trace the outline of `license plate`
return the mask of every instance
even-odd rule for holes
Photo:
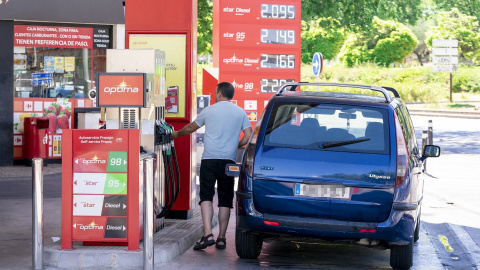
[[[294,191],[295,196],[313,197],[318,198],[346,199],[350,199],[351,188],[340,185],[319,185],[299,184],[295,184],[295,193]]]

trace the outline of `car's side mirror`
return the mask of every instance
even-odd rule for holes
[[[225,168],[225,172],[227,176],[236,177],[238,177],[240,174],[240,165],[242,164],[238,164],[230,163],[231,164],[226,164]]]
[[[431,145],[426,145],[422,154],[422,158],[425,159],[429,157],[439,157],[440,155],[440,148],[439,146]]]

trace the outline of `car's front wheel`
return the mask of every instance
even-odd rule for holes
[[[241,258],[251,259],[255,259],[260,255],[263,243],[263,241],[261,237],[257,235],[246,232],[241,231],[236,229],[235,239],[235,243],[237,255]]]
[[[410,269],[413,264],[413,247],[414,243],[412,238],[412,241],[407,245],[395,245],[391,246],[390,255],[390,264],[392,268],[397,269]]]

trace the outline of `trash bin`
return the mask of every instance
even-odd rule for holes
[[[45,167],[47,165],[48,151],[48,134],[49,120],[48,118],[34,117],[25,117],[24,120],[24,137],[23,155],[27,166],[32,166],[32,158],[40,158],[44,159],[43,163]]]

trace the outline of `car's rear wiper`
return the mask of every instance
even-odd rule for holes
[[[339,141],[327,142],[320,144],[319,145],[320,148],[325,149],[323,148],[328,148],[353,144],[370,140],[369,138],[362,138],[364,139],[359,139],[343,141]]]

